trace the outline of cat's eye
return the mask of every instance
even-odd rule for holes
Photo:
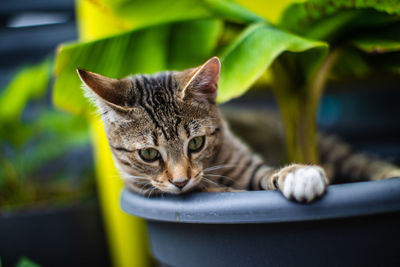
[[[150,148],[145,148],[147,149],[142,149],[138,151],[139,155],[141,158],[143,160],[147,162],[153,162],[159,159],[160,157],[160,153],[156,149]]]
[[[203,136],[197,136],[199,137],[195,137],[190,140],[188,146],[188,151],[191,153],[199,152],[203,147],[205,142],[205,137]]]

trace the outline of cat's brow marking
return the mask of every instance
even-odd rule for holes
[[[116,147],[118,146],[109,145],[114,149],[120,151],[127,152],[131,153],[135,151],[134,150],[130,150],[123,147],[118,147],[120,146]]]
[[[158,141],[158,137],[157,133],[153,131],[152,133],[151,133],[154,145],[157,146],[159,145]]]
[[[219,127],[217,128],[210,134],[211,136],[214,135],[219,131],[220,131],[220,128]]]
[[[190,136],[190,132],[189,127],[190,126],[186,125],[184,127],[186,134],[189,139]]]

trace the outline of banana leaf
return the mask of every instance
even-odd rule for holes
[[[194,66],[201,63],[211,56],[221,32],[222,24],[217,20],[197,20],[180,23],[166,24],[133,31],[94,41],[62,45],[59,50],[55,66],[56,82],[54,87],[53,100],[57,106],[75,113],[91,113],[88,102],[84,99],[80,81],[76,73],[77,67],[102,74],[110,77],[119,78],[138,73],[153,73],[169,69],[181,69]],[[186,34],[191,33],[190,39]]]
[[[231,99],[239,96],[246,92],[251,86],[283,52],[292,52],[296,53],[303,52],[310,50],[316,50],[314,55],[309,57],[307,61],[316,63],[319,61],[312,58],[314,56],[317,58],[323,57],[327,50],[327,43],[303,38],[263,23],[257,23],[250,26],[246,29],[237,38],[223,53],[221,57],[222,63],[221,77],[219,87],[218,102],[225,102]]]
[[[258,21],[264,19],[231,0],[177,0],[173,1],[155,0],[151,1],[129,0],[98,0],[96,1],[88,1],[95,3],[94,7],[103,15],[101,19],[106,19],[118,27],[133,30],[158,25],[190,20],[197,19],[208,19],[213,18],[224,19],[238,23],[248,23]],[[88,0],[80,0],[84,2]]]
[[[400,20],[399,13],[400,9],[396,8],[388,1],[337,1],[319,0],[293,4],[287,8],[282,16],[279,26],[285,29],[300,35],[315,39],[325,40],[334,43],[353,37],[354,33],[358,33],[364,30],[370,30],[379,27],[383,27]],[[382,5],[377,2],[383,2]]]

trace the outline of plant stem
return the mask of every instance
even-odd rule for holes
[[[318,157],[316,139],[316,115],[320,99],[329,73],[339,54],[339,50],[335,49],[329,53],[309,79],[300,75],[298,70],[299,66],[293,63],[294,61],[289,58],[277,61],[273,64],[274,78],[274,92],[279,106],[282,119],[286,132],[286,143],[289,161],[308,164],[318,164]]]
[[[319,104],[329,73],[339,54],[339,50],[335,49],[330,52],[319,67],[317,71],[313,75],[304,89],[305,95],[304,104],[300,105],[299,118],[299,133],[298,131],[300,148],[303,154],[304,163],[313,164],[318,164],[319,161],[318,156],[316,134],[316,116]]]

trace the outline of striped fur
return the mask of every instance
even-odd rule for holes
[[[322,164],[322,165],[331,178],[331,183],[349,182],[353,182],[373,180],[380,180],[395,177],[400,177],[400,168],[394,165],[363,153],[357,153],[347,144],[342,141],[338,136],[328,136],[322,135],[319,139],[319,152]]]
[[[323,194],[328,183],[324,170],[320,167],[294,164],[279,169],[275,169],[267,165],[243,143],[231,133],[215,101],[220,65],[218,58],[212,58],[200,67],[179,72],[164,72],[152,75],[138,75],[116,80],[82,70],[77,71],[82,80],[93,96],[104,123],[106,133],[116,166],[129,189],[140,194],[147,195],[162,193],[178,194],[196,190],[213,192],[220,191],[255,190],[280,190],[285,197],[299,201],[311,201]],[[150,148],[159,152],[157,160],[148,162],[141,158],[139,151]],[[193,138],[203,136],[205,141],[200,151],[190,152],[188,147]],[[344,147],[342,152],[331,153],[327,160],[335,164],[350,156]],[[385,164],[385,173],[381,173],[372,166],[369,168],[380,177],[387,177],[391,170]],[[327,142],[322,147],[327,151],[332,150],[333,143]],[[346,161],[348,170],[354,170],[353,165]],[[350,158],[354,163],[358,160]]]

